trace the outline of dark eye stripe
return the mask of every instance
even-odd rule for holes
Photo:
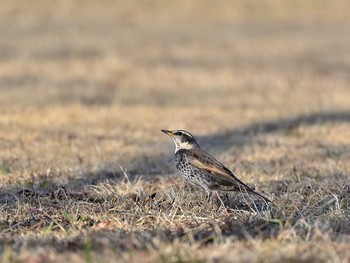
[[[182,132],[176,132],[175,135],[182,135]]]

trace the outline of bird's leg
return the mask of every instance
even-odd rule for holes
[[[216,194],[222,206],[225,208],[225,205],[220,196],[217,191]]]
[[[207,197],[205,203],[203,207],[203,209],[206,208],[207,204],[208,204],[211,197],[212,193],[210,190],[206,190],[207,192]]]

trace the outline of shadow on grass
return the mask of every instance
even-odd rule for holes
[[[204,149],[208,150],[209,152],[216,151],[224,152],[234,145],[238,148],[251,144],[257,136],[279,132],[288,132],[302,125],[306,126],[310,126],[328,123],[350,122],[350,111],[340,111],[338,112],[324,112],[281,119],[271,121],[257,122],[247,126],[216,134],[201,136],[197,136],[197,139]],[[175,173],[175,168],[173,164],[173,157],[172,146],[170,142],[161,142],[158,147],[165,148],[169,147],[169,154],[164,155],[162,154],[150,156],[143,158],[143,156],[137,156],[129,163],[136,164],[131,167],[127,167],[129,175],[131,180],[140,176],[145,180],[154,180],[153,175],[166,175]],[[95,172],[87,172],[82,176],[69,182],[65,187],[74,188],[80,188],[86,185],[94,185],[104,181],[117,182],[124,178],[124,173],[111,164],[110,166]],[[3,193],[14,189],[0,188]]]
[[[219,134],[204,136],[198,138],[202,143],[202,145],[213,150],[217,150],[224,151],[231,146],[231,143],[237,143],[238,146],[246,145],[250,143],[254,137],[261,135],[278,132],[286,132],[297,128],[302,125],[306,126],[321,125],[319,124],[329,123],[350,122],[350,111],[341,111],[339,112],[333,112],[315,113],[307,115],[303,115],[289,118],[285,118],[272,121],[259,122],[240,128],[229,131]]]

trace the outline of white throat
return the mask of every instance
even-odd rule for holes
[[[178,142],[174,140],[175,146],[176,146],[175,153],[180,150],[185,149],[192,149],[194,148],[193,144],[191,144],[187,142],[181,143],[183,142]]]

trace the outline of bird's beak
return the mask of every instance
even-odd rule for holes
[[[172,131],[166,130],[161,130],[161,131],[170,136],[173,137],[173,135]]]

